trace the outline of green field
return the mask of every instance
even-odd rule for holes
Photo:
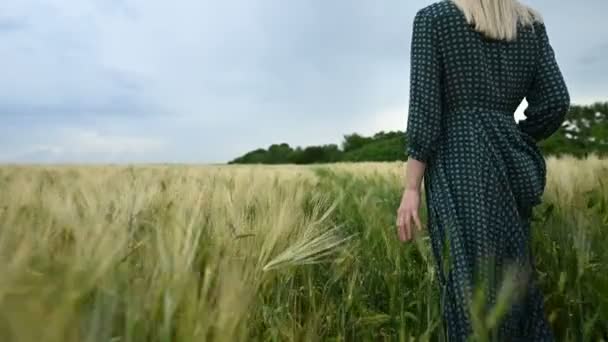
[[[404,166],[403,162],[349,164],[253,166],[14,166],[0,167],[0,341],[7,341],[339,341],[433,341],[442,336],[436,278],[427,235],[421,235],[412,243],[403,244],[397,239],[395,217],[402,190]],[[548,181],[543,203],[534,209],[533,246],[549,318],[559,341],[608,341],[608,160],[592,156],[585,160],[548,157]],[[484,340],[484,332],[492,326],[483,316],[476,340]]]

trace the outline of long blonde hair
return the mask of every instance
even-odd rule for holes
[[[468,23],[474,25],[475,29],[490,38],[510,41],[516,39],[518,30],[518,24],[520,23],[525,26],[531,26],[535,20],[542,22],[542,18],[539,12],[523,4],[516,0],[450,0],[459,7],[464,14]]]

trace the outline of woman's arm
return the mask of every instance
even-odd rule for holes
[[[405,190],[415,191],[420,192],[423,178],[426,167],[426,163],[420,161],[412,158],[411,158],[406,162],[405,183]]]
[[[434,24],[434,18],[423,10],[419,10],[414,19],[410,58],[410,81],[409,106],[406,130],[408,160],[414,159],[425,163],[434,156],[441,135],[442,127],[442,64],[438,41],[439,37]]]
[[[411,240],[413,236],[413,221],[418,229],[422,230],[419,214],[422,181],[428,161],[434,157],[441,133],[442,103],[442,70],[437,33],[431,16],[420,10],[414,18],[411,48],[410,87],[409,108],[406,131],[407,141],[406,153],[408,157],[406,165],[405,180],[405,187],[398,212],[397,222],[399,237],[401,241]]]
[[[570,99],[569,92],[558,64],[547,34],[545,25],[540,23],[536,26],[539,43],[539,54],[537,62],[537,69],[530,89],[526,97],[529,106],[524,110],[525,119],[518,121],[517,125],[521,131],[531,136],[536,143],[549,137],[558,130],[564,121],[566,115],[570,104]]]
[[[418,215],[421,199],[421,185],[426,166],[426,163],[413,159],[409,159],[406,164],[405,181],[405,189],[402,196],[400,206],[398,210],[397,221],[399,239],[404,242],[413,239],[413,232],[412,221],[414,221],[416,227],[419,231],[422,230],[422,225]]]

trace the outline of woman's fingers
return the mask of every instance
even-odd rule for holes
[[[397,224],[398,234],[399,238],[401,241],[405,241],[407,237],[406,238],[405,218],[405,211],[400,208],[398,211]]]
[[[401,241],[406,241],[407,237],[406,226],[406,220],[405,213],[401,211],[399,215],[399,224],[398,222],[399,237]]]
[[[404,242],[412,239],[413,237],[414,223],[417,230],[420,231],[422,230],[422,224],[417,212],[415,210],[411,211],[405,210],[399,210],[398,213],[397,225],[398,227],[399,239]]]
[[[407,211],[405,211],[403,216],[404,218],[403,226],[404,236],[403,242],[408,241],[411,239],[411,214]]]
[[[413,215],[414,220],[417,227],[418,231],[421,231],[422,229],[422,225],[417,212],[414,212]]]

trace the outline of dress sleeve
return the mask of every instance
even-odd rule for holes
[[[570,99],[569,92],[566,85],[547,34],[545,25],[540,21],[536,27],[536,29],[539,45],[537,67],[531,87],[526,97],[529,106],[524,110],[525,119],[518,121],[518,125],[519,129],[531,136],[536,143],[549,137],[559,129],[564,121],[567,112],[570,106]]]
[[[409,106],[406,130],[407,143],[406,154],[408,158],[413,158],[425,163],[432,157],[435,152],[441,131],[442,104],[441,89],[441,74],[442,68],[438,46],[436,30],[433,24],[433,18],[419,11],[414,18],[411,46],[410,88],[409,97]]]

